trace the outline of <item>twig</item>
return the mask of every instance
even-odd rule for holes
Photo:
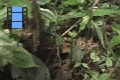
[[[57,47],[57,56],[59,59],[60,65],[61,67],[61,60],[59,51],[60,51],[59,45],[57,39],[55,39]]]
[[[77,24],[82,21],[81,20],[80,18],[76,23],[72,25],[69,29],[64,32],[61,36],[65,36],[68,32],[74,28],[76,24]]]
[[[95,0],[92,6],[92,8],[94,8],[96,4],[100,3],[99,2],[99,0]]]

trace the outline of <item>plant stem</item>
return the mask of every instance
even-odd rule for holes
[[[64,32],[61,36],[64,36],[71,30],[75,27],[77,27],[74,25],[77,25],[80,21],[81,23],[81,19],[79,19],[76,23],[72,25],[69,29]]]

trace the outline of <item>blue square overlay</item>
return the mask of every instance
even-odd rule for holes
[[[22,21],[22,13],[12,13],[12,21]]]
[[[12,22],[12,28],[22,28],[22,22]]]
[[[12,12],[22,12],[22,7],[12,7]]]

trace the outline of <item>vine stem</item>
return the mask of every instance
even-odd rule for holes
[[[60,49],[59,44],[57,40],[57,31],[55,29],[55,35],[56,33],[55,38],[55,42],[57,46],[57,56],[59,60],[60,66],[61,68],[61,62],[60,53]],[[54,26],[58,25],[57,24],[57,23],[56,21]]]

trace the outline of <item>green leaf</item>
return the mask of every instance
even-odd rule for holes
[[[47,20],[51,22],[56,22],[57,20],[57,15],[56,15],[51,11],[48,9],[46,9],[40,8],[40,11],[42,15],[43,19]]]
[[[105,47],[105,46],[103,38],[103,34],[101,29],[93,20],[92,23],[93,24],[95,29],[97,33],[97,37],[98,36],[101,43],[104,49]]]
[[[102,16],[109,15],[113,14],[120,13],[120,9],[97,9],[93,11],[93,16]]]
[[[70,32],[67,34],[73,38],[77,36],[77,34],[74,30],[73,32]]]
[[[118,59],[120,56],[120,49],[118,49],[114,51],[115,54]]]
[[[15,42],[11,40],[13,39],[10,39],[6,33],[0,30],[0,46],[7,45],[13,45],[14,43]]]
[[[0,11],[0,20],[2,20],[2,19],[7,17],[7,7],[5,7],[1,10]]]
[[[99,78],[96,80],[111,80],[109,78],[109,74],[104,73],[102,74],[101,74]]]
[[[52,0],[36,0],[39,5],[43,5],[50,2]]]
[[[12,51],[13,55],[12,59],[11,60],[11,64],[12,64],[17,67],[22,68],[35,67],[39,67],[34,63],[33,58],[28,52],[21,48],[22,52],[20,51]]]
[[[91,80],[96,80],[98,78],[99,74],[98,72],[94,72],[94,73],[90,75],[92,76]]]
[[[64,41],[62,37],[58,35],[57,35],[56,39],[59,45],[60,44],[64,42]]]
[[[0,31],[0,56],[2,59],[0,64],[2,65],[6,65],[8,63],[14,64],[13,65],[21,68],[36,67],[36,64],[35,64],[31,55],[28,51],[26,51],[20,44],[18,47],[17,42],[18,41],[15,41],[9,38],[7,34],[1,30]]]
[[[7,14],[7,7],[4,7],[4,8],[0,10],[0,29],[3,24],[3,21],[6,20]]]
[[[71,55],[72,59],[76,62],[74,63],[81,63],[81,59],[83,58],[84,54],[81,50],[80,46],[78,45],[73,44],[72,47]]]
[[[69,19],[72,18],[77,18],[82,17],[87,15],[87,13],[83,12],[76,12],[72,11],[68,13],[68,14],[60,16],[58,20],[58,21],[63,20]]]
[[[0,66],[3,66],[7,64],[8,62],[9,64],[9,60],[13,57],[12,56],[11,52],[2,46],[0,46]],[[6,44],[6,46],[7,46],[7,45]]]
[[[40,67],[23,68],[18,68],[12,65],[11,66],[11,74],[14,79],[18,79],[21,75],[22,79],[23,80],[50,80],[50,74],[48,69],[44,63],[38,58],[33,55],[32,54],[35,63]]]
[[[100,59],[95,52],[92,52],[90,55],[90,57],[93,61],[94,62],[100,61]]]
[[[79,67],[81,64],[82,63],[75,63],[74,68]]]
[[[28,17],[31,18],[32,17],[31,14],[31,5],[29,0],[9,0],[8,5],[6,6],[11,7],[15,6],[22,7],[27,7],[28,11]]]
[[[112,61],[110,57],[107,57],[106,62],[106,66],[108,67],[112,67],[113,63],[112,65]]]
[[[88,69],[90,69],[88,66],[88,64],[84,63],[82,63],[82,66]]]
[[[115,66],[116,68],[120,68],[120,58],[119,56],[118,61],[116,61]]]
[[[118,24],[114,24],[112,27],[113,31],[117,33],[119,36],[120,34],[120,25]]]
[[[111,47],[113,47],[119,44],[120,44],[120,36],[113,36],[113,37],[110,41],[110,43],[109,43]]]
[[[80,26],[78,33],[79,33],[83,30],[85,29],[86,25],[88,22],[90,17],[89,16],[85,16],[85,18],[84,16]]]
[[[76,5],[80,4],[79,1],[80,0],[68,0],[64,2],[64,4],[69,5]]]

